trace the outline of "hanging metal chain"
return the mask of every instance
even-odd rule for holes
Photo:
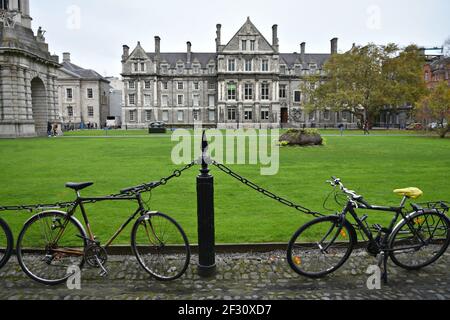
[[[243,184],[262,194],[267,197],[279,202],[284,205],[297,210],[305,214],[311,215],[315,217],[322,217],[323,215],[317,212],[311,210],[302,206],[296,204],[265,189],[236,173],[226,166],[215,161],[212,161],[212,164],[218,168],[218,169],[237,180]]]
[[[181,169],[177,170],[176,170],[169,176],[165,178],[163,178],[159,181],[159,185],[162,186],[166,185],[170,180],[174,178],[178,178],[186,171],[190,169],[197,164],[198,161],[192,161],[192,162]]]

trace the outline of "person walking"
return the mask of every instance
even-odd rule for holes
[[[48,121],[47,128],[47,134],[49,138],[52,137],[52,124],[49,122]]]
[[[370,129],[368,120],[366,120],[364,124],[364,135],[370,135],[370,131],[369,131]]]
[[[340,135],[343,136],[344,134],[344,130],[345,128],[343,124],[341,122],[338,127],[340,131]]]

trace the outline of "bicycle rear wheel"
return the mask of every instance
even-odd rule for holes
[[[11,231],[7,223],[2,219],[0,219],[0,268],[4,267],[9,260],[11,256],[13,249],[13,236]]]
[[[342,225],[339,217],[333,216],[319,218],[308,223],[299,229],[294,235],[288,246],[288,253],[287,257],[289,264],[294,271],[299,274],[311,278],[319,278],[327,275],[339,269],[348,259],[353,251],[354,243],[356,242],[355,233],[351,225],[347,221]]]
[[[141,266],[154,278],[161,281],[170,281],[180,278],[186,271],[189,265],[190,259],[190,250],[188,240],[186,234],[177,222],[168,216],[161,213],[150,213],[141,217],[135,224],[132,231],[132,248]]]
[[[410,216],[405,220],[401,222],[392,235],[389,244],[390,251],[390,256],[393,262],[400,267],[409,270],[417,270],[425,267],[437,261],[445,252],[449,246],[450,242],[450,222],[447,217],[434,211],[418,212]]]
[[[34,280],[45,285],[57,285],[66,282],[71,275],[68,270],[74,267],[82,268],[84,264],[84,252],[86,244],[86,234],[80,223],[74,218],[62,212],[56,211],[38,213],[27,221],[19,236],[17,244],[17,255],[20,266],[25,273]]]

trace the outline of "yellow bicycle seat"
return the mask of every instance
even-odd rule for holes
[[[405,196],[412,199],[416,199],[420,198],[423,194],[423,191],[417,188],[412,187],[410,188],[400,189],[394,190],[394,194],[395,193],[400,196]]]

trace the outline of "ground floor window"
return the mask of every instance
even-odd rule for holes
[[[146,110],[145,113],[146,121],[148,122],[152,120],[152,110]]]
[[[193,115],[194,121],[199,121],[200,119],[200,111],[196,110],[194,110]]]
[[[184,111],[180,111],[182,110],[178,111],[178,121],[180,121],[180,122],[184,120]]]
[[[136,112],[135,110],[131,110],[130,112],[129,110],[129,116],[130,122],[132,122],[136,121]]]
[[[261,112],[261,120],[265,121],[269,120],[269,112],[268,110],[264,110],[262,111]]]
[[[169,120],[169,112],[167,111],[163,111],[162,115],[162,119],[164,122],[168,122]]]
[[[88,117],[93,118],[94,116],[94,107],[90,106],[88,106]]]
[[[228,120],[231,121],[235,121],[236,119],[236,109],[234,108],[228,108]]]
[[[253,111],[251,110],[246,110],[244,113],[244,120],[250,121],[253,120]]]
[[[209,112],[209,121],[215,121],[215,111],[211,110]]]

